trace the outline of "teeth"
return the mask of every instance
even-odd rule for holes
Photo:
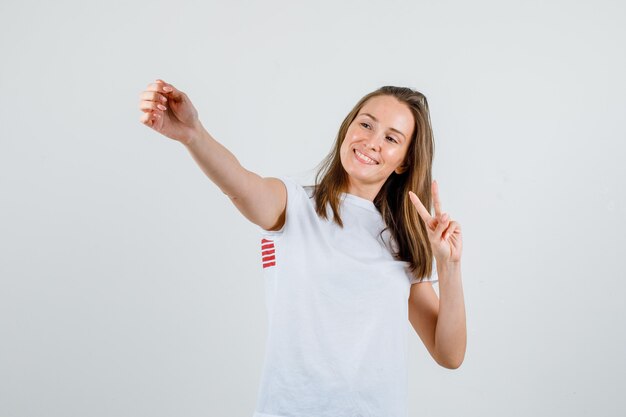
[[[365,155],[361,153],[357,150],[355,149],[356,154],[361,158],[367,162],[371,164],[376,164],[378,163]]]

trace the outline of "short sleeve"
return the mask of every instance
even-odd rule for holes
[[[274,231],[266,230],[259,226],[256,227],[262,236],[275,237],[282,236],[285,232],[285,230],[289,228],[289,224],[294,221],[297,214],[301,209],[302,201],[305,192],[302,186],[294,179],[288,176],[280,176],[276,178],[283,182],[286,188],[287,196],[287,206],[286,210],[285,221],[281,229]]]
[[[421,282],[430,282],[434,284],[438,282],[438,278],[437,271],[436,261],[433,259],[432,271],[430,276],[429,277],[425,277],[421,280],[415,278],[407,268],[407,272],[410,276],[410,283],[413,284]]]

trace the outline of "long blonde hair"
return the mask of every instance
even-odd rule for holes
[[[333,148],[318,166],[315,181],[314,196],[317,214],[327,220],[326,204],[329,203],[333,213],[333,219],[340,227],[344,226],[339,214],[340,193],[348,191],[348,175],[341,163],[340,150],[348,128],[366,102],[373,97],[385,95],[392,96],[407,105],[413,115],[415,124],[403,166],[404,170],[399,174],[394,171],[387,179],[374,200],[374,204],[381,214],[385,223],[397,245],[397,250],[391,252],[396,259],[409,262],[412,274],[420,280],[431,275],[433,266],[432,259],[433,255],[427,235],[426,226],[408,196],[409,189],[416,194],[427,209],[431,207],[432,164],[434,153],[434,143],[427,98],[419,92],[406,87],[384,86],[362,97],[342,122]]]

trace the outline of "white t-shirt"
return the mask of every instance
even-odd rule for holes
[[[287,207],[285,224],[280,231],[266,231],[261,228],[262,262],[268,320],[268,332],[265,359],[254,417],[407,417],[407,401],[408,299],[413,279],[408,269],[409,262],[396,261],[378,235],[385,226],[382,217],[371,201],[351,194],[342,194],[340,213],[344,226],[343,230],[332,221],[332,211],[328,205],[329,221],[317,216],[311,187],[302,187],[291,177],[280,177],[287,187]],[[390,233],[385,230],[384,239],[389,243]],[[436,271],[428,281],[437,282]]]

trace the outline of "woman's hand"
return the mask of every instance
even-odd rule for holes
[[[185,93],[177,89],[170,84],[164,82],[163,80],[157,79],[155,83],[151,83],[140,95],[140,110],[144,112],[140,120],[145,125],[170,138],[186,144],[190,141],[199,130],[201,125],[198,118],[198,113]]]
[[[432,250],[437,263],[459,262],[461,257],[462,249],[462,237],[460,224],[455,221],[451,221],[447,213],[442,213],[437,181],[433,181],[432,186],[432,193],[435,210],[435,216],[431,216],[428,210],[424,206],[415,193],[409,190],[409,196],[418,213],[425,223]]]

